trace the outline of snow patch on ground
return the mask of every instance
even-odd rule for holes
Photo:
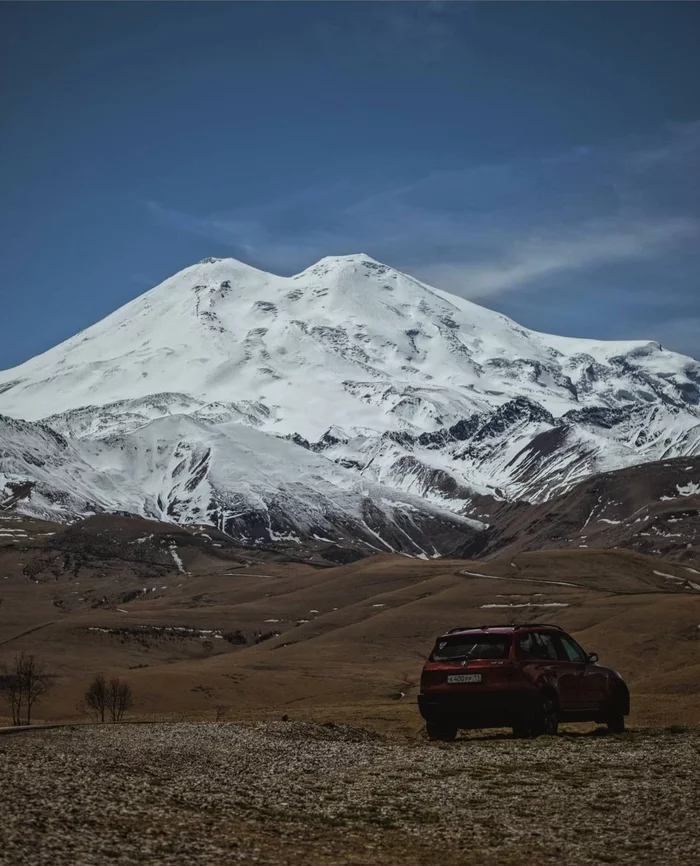
[[[505,581],[518,581],[532,583],[538,583],[571,587],[579,588],[578,584],[571,583],[560,581],[555,581],[546,579],[509,576],[495,576],[463,570],[458,573],[473,577]]]
[[[548,603],[539,603],[528,602],[524,603],[489,603],[478,606],[483,609],[500,608],[557,608],[568,607],[569,603],[558,603],[554,602]]]
[[[182,560],[179,555],[174,544],[170,548],[170,552],[173,559],[177,567],[179,572],[185,573],[185,569]]]
[[[680,582],[684,582],[687,578],[680,577],[666,573],[655,570],[654,569],[653,574],[657,576],[662,577],[667,580],[675,581]]]
[[[700,494],[700,483],[693,482],[689,482],[684,485],[676,485],[678,496],[687,497]],[[678,498],[673,496],[660,496],[661,501],[669,501]]]

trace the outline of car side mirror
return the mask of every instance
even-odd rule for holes
[[[589,653],[587,657],[588,662],[593,664],[598,662],[599,658],[597,653]]]

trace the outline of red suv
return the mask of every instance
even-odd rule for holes
[[[516,626],[457,627],[439,637],[423,669],[418,702],[430,739],[453,740],[458,729],[497,727],[512,727],[515,736],[525,737],[556,733],[559,721],[591,721],[605,723],[611,732],[623,732],[629,710],[629,690],[621,676],[613,670],[599,665],[597,654],[587,653],[557,625],[527,624]]]

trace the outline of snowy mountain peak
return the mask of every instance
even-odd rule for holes
[[[242,279],[256,275],[270,276],[263,271],[251,265],[232,257],[207,257],[194,264],[181,270],[150,291],[154,292],[164,286],[178,285],[182,282],[190,281],[194,278],[198,278],[203,281],[214,280],[220,275],[226,275],[230,278],[234,277]]]
[[[311,279],[318,279],[326,281],[330,287],[334,285],[348,288],[352,282],[352,287],[355,292],[363,290],[368,291],[376,291],[378,279],[398,272],[363,253],[349,255],[324,257],[292,278],[297,281]]]
[[[559,337],[528,330],[505,316],[428,285],[361,253],[326,257],[293,277],[276,276],[231,258],[208,258],[183,270],[60,345],[14,369],[0,373],[0,414],[47,424],[36,431],[11,428],[17,444],[11,462],[0,449],[0,482],[40,479],[37,496],[88,503],[90,485],[108,477],[107,487],[91,501],[101,508],[117,507],[189,520],[195,499],[200,517],[220,509],[254,508],[257,533],[288,525],[271,507],[291,509],[296,495],[312,525],[313,500],[329,509],[333,488],[359,486],[351,496],[353,520],[396,495],[413,494],[460,511],[475,493],[494,493],[503,498],[541,499],[568,488],[591,473],[660,458],[700,453],[700,364],[649,341],[610,342]],[[86,484],[57,492],[48,490],[55,471],[38,472],[48,426],[66,438],[67,483],[80,467]],[[384,514],[366,525],[398,526]],[[365,501],[367,484],[375,484],[371,507]],[[410,499],[399,522],[421,501]],[[23,451],[21,440],[34,437],[35,447]]]
[[[267,415],[258,422],[270,432],[316,439],[331,425],[385,430],[432,431],[522,397],[537,403],[556,418],[581,407],[663,404],[686,408],[695,416],[700,402],[700,365],[650,342],[610,342],[556,337],[531,331],[500,314],[424,284],[364,254],[326,257],[293,278],[273,275],[231,258],[210,259],[185,269],[62,344],[16,368],[0,374],[0,413],[34,420],[89,406],[104,406],[173,392],[193,398],[200,404],[260,404]]]
[[[313,265],[303,271],[305,272],[312,271],[320,267],[335,268],[341,268],[357,266],[370,268],[377,267],[388,270],[388,266],[381,263],[365,253],[354,253],[345,255],[329,256],[323,257]]]

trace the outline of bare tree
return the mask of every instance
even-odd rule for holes
[[[5,664],[0,665],[0,695],[10,708],[12,717],[12,722],[13,726],[17,726],[21,724],[21,713],[23,693],[21,687],[20,679],[14,668],[10,668]]]
[[[47,673],[44,664],[33,655],[26,655],[22,654],[21,677],[23,685],[26,710],[26,725],[31,724],[31,717],[32,709],[53,686],[53,677]]]
[[[126,681],[122,681],[118,678],[112,678],[107,686],[106,697],[106,705],[112,721],[117,722],[121,721],[125,712],[133,707],[133,697],[131,687]]]
[[[214,706],[215,714],[215,721],[220,722],[225,716],[229,706],[222,704],[218,704]]]
[[[5,665],[0,666],[0,692],[10,706],[14,725],[31,724],[31,717],[33,708],[53,685],[52,676],[46,672],[44,664],[33,655],[22,652],[17,654],[10,668]]]
[[[108,685],[104,675],[100,673],[94,679],[86,691],[80,708],[93,717],[96,722],[104,723],[108,702]]]

